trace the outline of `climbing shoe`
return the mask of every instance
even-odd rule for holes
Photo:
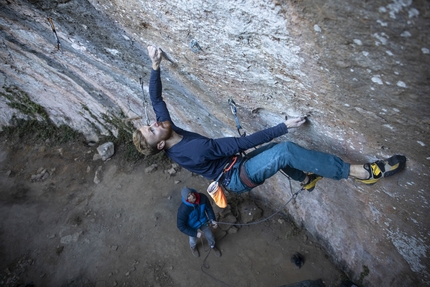
[[[305,191],[306,190],[310,192],[313,191],[316,185],[317,181],[318,181],[324,177],[315,174],[311,173],[312,174],[308,174],[308,178],[309,178],[307,183],[305,184],[302,183],[302,187]]]
[[[194,257],[199,257],[200,256],[199,252],[197,248],[197,246],[193,247],[195,248],[191,248],[192,253]]]
[[[295,265],[296,269],[300,269],[304,264],[304,259],[302,255],[298,252],[296,253],[291,257],[290,261]]]
[[[368,185],[372,185],[376,183],[379,179],[391,176],[404,169],[406,162],[406,157],[401,155],[396,155],[384,160],[379,160],[375,162],[371,163],[367,163],[363,165],[364,169],[369,172],[369,178],[364,180],[358,180]]]
[[[212,246],[214,247],[211,247],[213,252],[214,252],[216,257],[221,257],[222,256],[220,251],[216,246]]]

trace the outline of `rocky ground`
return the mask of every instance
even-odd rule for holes
[[[180,191],[183,186],[193,187],[203,192],[208,183],[205,179],[178,168],[164,157],[131,161],[124,160],[124,150],[118,147],[113,157],[105,161],[98,157],[97,145],[91,146],[80,140],[59,144],[48,141],[38,141],[31,145],[19,138],[7,137],[3,134],[1,138],[0,159],[0,219],[0,286],[242,286],[281,286],[309,280],[321,280],[327,286],[338,286],[345,277],[330,261],[324,250],[303,230],[299,229],[282,214],[278,214],[259,224],[235,227],[223,223],[215,232],[218,245],[223,254],[220,259],[207,252],[208,245],[200,246],[201,258],[193,258],[188,245],[188,238],[176,228],[176,214],[180,201]],[[230,206],[224,210],[215,208],[219,222],[244,222],[260,220],[275,213],[251,195],[229,198]],[[297,251],[305,256],[305,265],[299,271],[289,260]],[[285,202],[289,199],[286,193]]]

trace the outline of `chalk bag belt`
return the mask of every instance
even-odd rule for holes
[[[244,165],[247,160],[244,160],[240,166],[239,169],[239,175],[240,179],[245,186],[252,189],[253,188],[259,185],[251,180],[247,174],[245,169]]]

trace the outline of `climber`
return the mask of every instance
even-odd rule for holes
[[[215,221],[215,215],[210,202],[207,196],[196,191],[195,189],[184,187],[181,192],[182,202],[178,209],[177,218],[177,226],[180,231],[189,236],[189,242],[192,253],[196,258],[200,256],[197,245],[197,238],[201,238],[203,231],[211,249],[217,257],[221,257],[221,252],[216,246],[214,236],[211,228],[217,229],[217,224]]]
[[[148,51],[152,64],[152,69],[149,86],[149,94],[157,120],[150,125],[141,127],[133,133],[133,141],[138,151],[145,155],[151,155],[163,151],[176,163],[194,173],[201,175],[210,180],[220,177],[220,184],[229,191],[237,193],[246,192],[261,184],[280,170],[296,181],[300,181],[303,189],[310,191],[314,189],[317,181],[324,177],[339,180],[351,177],[368,185],[374,184],[382,178],[394,175],[405,167],[407,157],[400,155],[396,155],[384,160],[380,160],[370,163],[352,165],[333,155],[303,148],[292,142],[268,143],[273,139],[287,133],[289,129],[299,127],[307,120],[303,118],[290,118],[277,125],[243,137],[228,137],[213,139],[177,127],[172,121],[168,110],[162,98],[162,85],[160,75],[160,65],[162,58],[162,50],[153,46],[149,46]],[[263,144],[267,144],[249,153],[245,158],[239,153]],[[235,162],[227,173],[222,174],[226,166]]]

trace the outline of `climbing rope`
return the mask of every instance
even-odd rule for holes
[[[272,214],[269,216],[260,220],[253,222],[244,224],[244,223],[217,222],[215,223],[220,224],[238,226],[247,226],[259,224],[270,219],[280,212],[292,201],[297,198],[298,194],[304,189],[303,187],[294,193],[291,182],[291,179],[284,171],[280,170],[282,174],[288,178],[291,196],[291,198]],[[246,136],[246,132],[241,133],[242,128],[239,121],[237,114],[237,108],[236,104],[233,99],[228,99],[228,103],[234,117],[238,133],[242,137]],[[201,271],[205,274],[210,277],[214,280],[227,286],[232,286],[221,280],[213,276],[204,270],[210,268],[209,264],[206,261],[211,251],[211,248],[209,248],[209,251],[204,259],[201,267]],[[228,234],[226,232],[220,239],[216,240],[219,241],[224,238]],[[200,239],[203,247],[204,246],[202,236]],[[247,156],[243,151],[242,156]],[[206,250],[203,251],[207,252]]]
[[[268,220],[280,212],[293,200],[294,200],[303,189],[303,188],[299,189],[297,192],[293,193],[292,191],[291,180],[290,183],[290,190],[292,194],[292,197],[282,206],[275,212],[271,215],[261,220],[254,222],[243,224],[238,223],[218,222],[215,223],[219,224],[229,225],[240,226],[248,226],[258,224]],[[207,254],[203,261],[202,265],[201,266],[201,271],[205,274],[210,277],[214,280],[227,286],[233,286],[219,279],[208,273],[205,269],[209,269],[211,267],[210,266],[207,262],[207,258],[208,258],[211,251],[210,247],[208,252],[205,248],[204,251],[208,253]],[[217,241],[221,241],[228,233],[226,231],[225,233],[221,238],[217,239]],[[204,246],[202,237],[200,237],[200,239],[202,246]]]
[[[209,248],[209,250],[204,249],[204,252],[208,252],[207,253],[205,257],[201,266],[201,271],[205,274],[210,277],[214,280],[223,284],[227,286],[232,286],[208,273],[205,269],[209,269],[210,267],[210,266],[207,262],[207,260],[211,252],[212,248]],[[218,241],[222,240],[228,233],[226,231],[225,233],[222,237],[217,240]],[[204,246],[203,237],[200,237],[200,241],[202,245],[203,246]]]
[[[275,212],[271,215],[261,220],[249,223],[244,224],[238,223],[219,222],[215,222],[218,224],[230,225],[239,226],[246,226],[258,224],[268,220],[280,212],[293,200],[294,200],[303,189],[304,188],[302,188],[297,191],[298,192],[293,193],[292,197],[282,206]]]

